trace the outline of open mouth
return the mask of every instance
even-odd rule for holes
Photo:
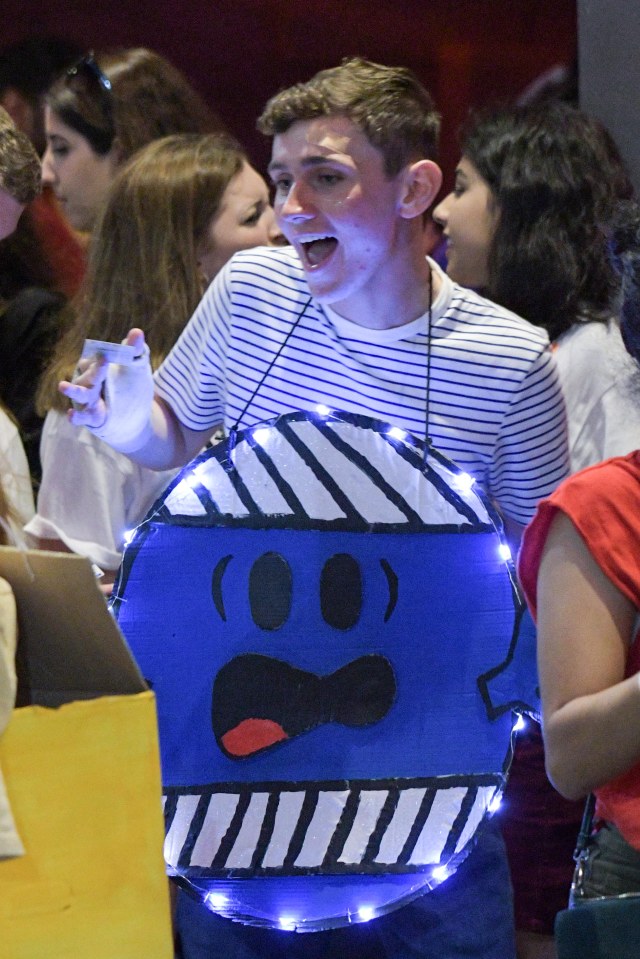
[[[232,659],[221,668],[214,682],[212,716],[213,731],[220,749],[232,760],[254,755],[326,723],[337,723],[353,727],[366,726],[380,721],[388,712],[395,698],[396,684],[392,667],[386,658],[378,654],[359,657],[329,675],[319,676],[295,667],[284,661],[258,654],[244,654]]]
[[[336,249],[338,242],[335,237],[328,236],[324,236],[308,241],[302,241],[300,245],[302,250],[304,265],[309,269],[316,269],[326,263]]]

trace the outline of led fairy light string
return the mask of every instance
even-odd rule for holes
[[[165,856],[170,876],[213,911],[240,922],[302,932],[368,921],[396,908],[417,889],[430,889],[447,880],[469,853],[478,824],[495,810],[504,783],[505,757],[513,725],[511,702],[534,702],[514,670],[516,596],[498,555],[497,516],[489,498],[433,445],[425,468],[423,439],[388,424],[344,411],[293,412],[239,431],[232,465],[224,443],[203,453],[140,528],[126,554],[115,614],[162,703],[161,739],[164,756]],[[365,663],[380,683],[379,658],[387,656],[404,694],[394,698],[388,724],[366,723],[371,755],[363,760],[363,736],[342,721],[361,694],[353,664]],[[417,716],[413,682],[421,703],[423,686],[461,632],[468,638],[472,678],[487,708],[479,714],[464,678],[453,668],[444,687],[428,699],[429,719]],[[359,594],[358,619],[345,631],[328,615],[353,596],[349,586],[335,578],[333,599],[321,589],[338,556],[349,560],[376,589]],[[264,604],[288,594],[294,578],[297,598],[263,647]],[[314,691],[312,716],[291,711],[289,695],[274,692],[291,682]],[[455,574],[477,568],[478,576],[464,582],[470,619],[459,624],[460,604],[446,597]],[[160,587],[163,603],[156,603],[148,585],[161,583],[162,554],[188,557],[193,549],[205,561],[179,563]],[[175,689],[173,664],[184,662],[183,634],[193,637],[193,663],[182,689]],[[266,592],[250,588],[276,553],[287,561]],[[176,596],[192,589],[193,603],[175,605],[175,621],[167,628],[166,590],[173,584]],[[183,703],[207,701],[198,718],[208,735],[192,736],[193,714]],[[403,645],[396,640],[408,632],[440,637],[442,641]],[[234,741],[249,720],[260,723],[260,740]],[[419,534],[413,545],[424,561],[408,562],[405,531]],[[470,729],[479,721],[490,724],[491,736],[473,737]],[[376,623],[376,661],[371,660],[367,638]],[[211,612],[222,625],[211,644]],[[411,602],[395,603],[397,581]],[[160,663],[156,647],[159,632],[167,638]],[[393,890],[375,880],[378,875],[392,875]],[[431,743],[423,739],[426,727],[440,730]],[[328,702],[340,704],[339,714],[325,711]],[[190,731],[186,761],[183,721]],[[322,636],[322,643],[306,643],[310,635]],[[229,755],[244,761],[229,769]],[[288,742],[273,736],[275,723]],[[452,536],[470,531],[491,536]],[[343,693],[335,698],[335,676]]]

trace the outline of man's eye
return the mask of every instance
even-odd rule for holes
[[[276,194],[280,195],[288,193],[290,189],[292,181],[290,179],[282,178],[274,182],[273,186]]]
[[[318,175],[318,180],[324,185],[334,185],[341,181],[342,177],[338,174],[332,173],[324,173]]]

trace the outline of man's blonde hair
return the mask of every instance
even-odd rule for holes
[[[0,106],[0,187],[10,194],[14,199],[23,204],[29,203],[41,192],[41,166],[36,151],[28,137],[16,128],[9,114]]]
[[[330,116],[344,115],[361,129],[371,144],[383,154],[386,175],[393,178],[408,163],[421,159],[436,159],[439,128],[439,118],[430,95],[410,69],[403,67],[390,67],[356,57],[344,60],[339,66],[321,71],[309,80],[282,91],[270,99],[257,123],[259,131],[268,136],[285,133],[295,122]]]
[[[20,203],[30,203],[40,193],[41,183],[40,161],[33,145],[27,135],[19,131],[6,110],[0,107],[0,187]]]

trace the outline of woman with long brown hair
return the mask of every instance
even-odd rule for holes
[[[146,327],[153,368],[157,367],[169,351],[200,299],[206,284],[236,250],[278,242],[279,237],[265,182],[250,165],[238,144],[226,135],[179,135],[158,140],[137,153],[116,177],[91,242],[87,277],[75,322],[61,342],[39,390],[40,409],[48,410],[42,441],[43,478],[36,516],[26,529],[43,546],[59,546],[86,555],[106,571],[118,569],[125,532],[139,521],[175,472],[156,472],[137,466],[86,431],[77,431],[66,419],[67,401],[57,390],[58,380],[71,377],[85,338],[120,342],[132,322]]]

